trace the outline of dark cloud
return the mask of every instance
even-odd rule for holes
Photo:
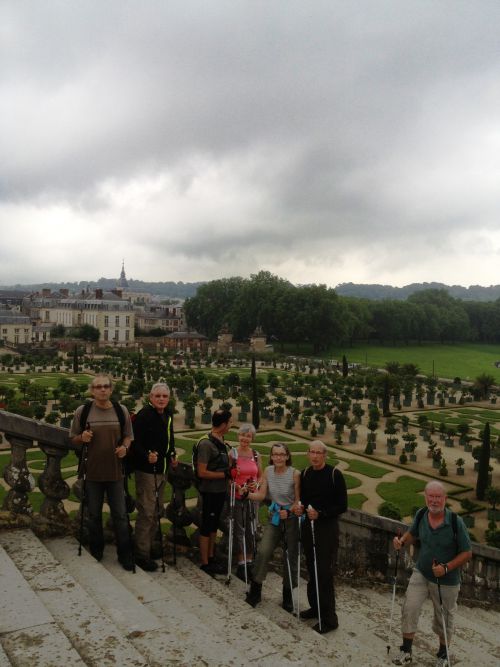
[[[33,3],[9,0],[1,5],[0,136],[4,157],[0,164],[0,224],[10,224],[9,253],[37,253],[25,236],[17,241],[16,228],[49,223],[52,208],[58,208],[61,232],[72,243],[89,228],[101,230],[103,240],[112,243],[113,260],[130,253],[140,262],[133,274],[157,278],[162,259],[185,280],[217,276],[217,271],[248,273],[262,266],[296,272],[288,277],[302,283],[300,272],[314,269],[330,283],[364,280],[374,282],[382,272],[385,282],[443,279],[467,254],[472,232],[484,232],[486,255],[467,270],[462,282],[496,281],[493,276],[500,240],[497,236],[499,151],[498,112],[500,99],[499,4],[495,2],[424,1],[370,0],[271,3],[265,2],[140,2]],[[101,275],[106,254],[95,253],[94,273]],[[71,270],[59,257],[61,272]],[[128,251],[133,236],[138,251]]]

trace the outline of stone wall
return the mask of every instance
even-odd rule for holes
[[[392,581],[395,567],[395,551],[391,543],[399,528],[403,533],[407,526],[401,522],[355,510],[349,510],[342,517],[340,523],[340,546],[338,562],[339,572],[343,575],[364,583],[372,581]],[[462,568],[462,586],[460,595],[463,601],[484,603],[500,610],[500,550],[489,546],[473,543],[473,559]],[[398,574],[398,584],[405,587],[411,574],[418,552],[417,547],[411,546],[403,550],[399,561]]]

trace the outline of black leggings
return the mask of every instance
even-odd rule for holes
[[[213,493],[201,492],[202,502],[202,514],[200,530],[200,535],[206,537],[217,531],[220,517],[226,497],[226,492]]]

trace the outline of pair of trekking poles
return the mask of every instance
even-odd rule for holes
[[[227,570],[226,585],[230,584],[232,573],[233,546],[234,534],[234,514],[236,498],[236,484],[233,479],[230,486],[229,507],[229,523],[228,546],[228,563]],[[247,562],[247,545],[246,541],[247,523],[247,506],[243,506],[242,514],[243,544],[244,572],[244,577],[245,585],[248,586],[249,580]],[[255,560],[256,552],[256,518],[254,504],[247,498],[243,498],[244,503],[250,503],[248,506],[250,515],[250,519],[253,553],[253,561]]]
[[[389,628],[388,636],[387,653],[389,656],[391,645],[393,616],[397,581],[398,567],[401,549],[396,549],[395,566],[393,580],[393,585],[391,601],[391,606]],[[444,641],[445,639],[446,655],[448,667],[451,667],[451,663],[449,653],[449,647],[447,633],[446,622],[442,596],[440,579],[436,576],[436,583],[438,588],[438,592],[442,624]],[[433,558],[433,566],[438,564],[437,560]],[[397,537],[401,538],[401,530],[398,530]]]

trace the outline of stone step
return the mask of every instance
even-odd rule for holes
[[[228,634],[237,637],[241,637],[241,628],[245,630],[250,651],[255,652],[257,642],[264,642],[278,651],[291,663],[297,665],[317,666],[337,664],[340,656],[334,647],[330,646],[324,641],[324,637],[306,628],[304,634],[290,633],[290,621],[295,620],[280,609],[285,616],[278,614],[268,618],[261,614],[259,608],[253,609],[245,602],[243,591],[238,587],[241,582],[233,577],[229,587],[225,583],[225,578],[211,579],[188,559],[179,558],[177,568],[182,577],[206,595],[206,600],[199,602],[199,608],[196,612],[204,623],[219,625],[221,622],[228,630]],[[172,593],[178,594],[173,588]],[[219,603],[216,607],[214,601]]]
[[[190,619],[190,624],[203,629],[203,637],[200,644],[203,655],[208,656],[207,650],[212,642],[217,644],[216,662],[211,664],[225,664],[222,659],[233,660],[228,664],[241,665],[245,664],[245,656],[252,655],[252,659],[261,667],[274,667],[278,664],[284,667],[297,663],[288,660],[283,656],[280,649],[267,641],[268,627],[265,634],[256,635],[251,629],[252,622],[246,616],[241,620],[237,614],[228,614],[228,606],[231,596],[231,592],[226,592],[227,599],[222,601],[213,599],[172,567],[167,566],[166,572],[145,573],[138,569],[138,576],[131,578],[116,570],[114,565],[105,563],[116,576],[157,615],[162,618],[167,614],[171,615],[174,608],[178,623],[188,614]]]
[[[96,562],[85,550],[81,558],[76,557],[77,543],[71,538],[58,538],[47,542],[48,548],[80,584],[90,594],[97,604],[113,621],[145,659],[145,663],[154,667],[167,665],[234,666],[239,664],[237,654],[228,643],[222,631],[219,639],[206,635],[205,628],[200,628],[198,619],[187,613],[181,602],[171,596],[146,587],[151,578],[138,567],[135,574],[126,571],[117,563],[114,549],[107,549],[101,563]]]
[[[0,667],[10,667],[13,665],[12,664],[8,658],[8,657],[0,643]]]
[[[0,656],[0,664],[19,666],[42,667],[69,664],[79,667],[84,667],[84,663],[48,610],[30,586],[4,546],[4,538],[7,538],[8,533],[0,533],[2,539],[0,549],[0,596],[2,612],[0,616],[0,642],[2,649]],[[17,546],[15,555],[23,557]],[[16,531],[17,535],[22,531]]]

